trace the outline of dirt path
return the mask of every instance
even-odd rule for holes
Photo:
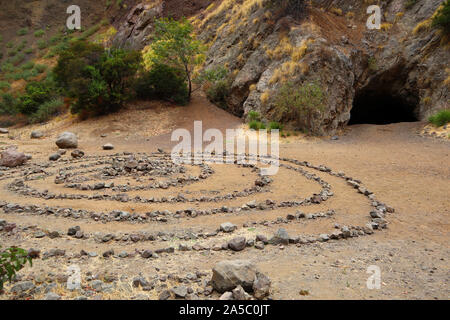
[[[178,219],[168,218],[167,222],[149,222],[142,224],[125,221],[97,221],[87,218],[78,219],[35,215],[26,212],[12,213],[0,211],[0,218],[18,224],[20,232],[13,234],[0,232],[2,244],[39,248],[43,252],[56,247],[66,249],[66,257],[37,260],[33,268],[26,268],[23,275],[55,274],[62,273],[67,265],[76,261],[84,272],[101,273],[106,271],[127,277],[126,283],[140,271],[144,276],[160,278],[172,273],[183,275],[197,271],[209,273],[215,262],[225,259],[250,259],[272,279],[273,299],[308,299],[389,298],[449,299],[449,273],[450,159],[450,142],[420,137],[415,133],[424,125],[420,123],[399,123],[390,125],[354,125],[337,140],[297,137],[282,139],[279,156],[328,166],[333,170],[361,180],[365,186],[376,195],[376,199],[395,208],[395,212],[386,217],[389,223],[387,228],[372,235],[303,245],[266,246],[262,251],[251,247],[239,252],[207,250],[176,251],[172,254],[161,254],[159,258],[146,260],[139,257],[103,259],[101,253],[113,247],[116,252],[152,249],[183,244],[215,247],[238,235],[253,238],[259,233],[269,237],[282,226],[290,235],[332,233],[335,224],[365,226],[371,206],[366,198],[353,190],[341,178],[310,168],[304,168],[330,183],[334,195],[320,204],[296,208],[279,208],[272,210],[231,212]],[[16,138],[12,141],[3,136],[0,142],[5,146],[12,142],[33,155],[33,163],[43,162],[56,148],[53,142],[58,132],[65,130],[76,132],[80,138],[80,147],[88,155],[107,155],[112,153],[100,150],[103,143],[112,142],[115,146],[114,152],[152,152],[159,148],[170,151],[170,132],[177,127],[192,130],[193,120],[203,120],[203,130],[210,128],[236,128],[242,125],[240,120],[207,102],[203,96],[196,96],[188,107],[179,107],[158,103],[138,104],[127,112],[79,123],[68,117],[42,127],[48,137],[38,140],[29,140],[29,133],[34,127],[11,131]],[[183,210],[190,207],[200,211],[218,207],[239,207],[251,200],[262,201],[269,198],[278,202],[300,197],[305,198],[321,191],[320,185],[286,168],[281,168],[271,184],[260,191],[246,197],[207,203],[200,202],[147,204],[111,201],[40,199],[20,195],[8,189],[9,179],[1,180],[2,200],[15,203],[63,206],[105,212],[115,209],[143,214],[152,210]],[[129,192],[130,195],[152,196],[176,196],[180,193],[191,197],[229,194],[252,186],[257,176],[248,169],[236,166],[212,165],[215,173],[200,183],[162,190]],[[116,241],[103,243],[94,240],[95,232],[130,233],[142,231],[167,232],[167,239],[159,238],[151,242]],[[226,220],[236,224],[239,228],[231,234],[219,234],[195,240],[183,240],[176,237],[177,232],[209,233]],[[51,231],[60,230],[64,233],[75,224],[92,236],[87,239],[75,239],[66,235],[56,239],[34,237],[35,228]],[[144,294],[149,298],[156,298],[161,290],[174,284],[159,281],[151,293],[134,289],[102,294],[102,298],[129,298]],[[325,212],[331,209],[337,211],[333,216],[309,220],[261,224],[294,213],[299,209],[306,213]],[[382,286],[379,290],[366,289],[367,269],[371,264],[380,267]],[[36,188],[73,193],[83,193],[54,184],[51,178],[26,183]],[[98,256],[89,258],[75,255],[81,250],[96,252]],[[194,290],[205,286],[203,281],[190,283]],[[47,171],[60,169],[68,164],[59,163]],[[133,179],[124,177],[132,186],[137,182]],[[188,173],[196,174],[196,167]],[[67,298],[75,295],[65,292]],[[200,299],[208,298],[199,293]]]

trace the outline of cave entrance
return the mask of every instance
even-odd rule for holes
[[[384,71],[370,78],[365,86],[356,91],[350,115],[349,125],[356,124],[388,124],[402,122],[410,122],[419,121],[419,100],[417,94],[417,90],[407,81],[408,77],[408,72],[402,62],[399,63]]]
[[[375,92],[371,90],[371,91],[358,94],[354,100],[350,118],[349,125],[356,124],[381,124],[379,125],[403,122],[411,122],[418,121],[417,117],[415,114],[416,105],[410,102],[406,101],[402,98],[391,94],[387,92]]]

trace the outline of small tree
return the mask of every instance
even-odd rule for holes
[[[4,249],[6,250],[2,251],[0,246],[0,293],[3,289],[4,283],[7,281],[12,281],[15,276],[17,271],[21,270],[26,264],[28,261],[32,266],[32,258],[28,256],[27,252],[23,249],[15,247]]]
[[[162,18],[155,21],[155,31],[153,37],[153,41],[150,47],[150,50],[146,56],[152,64],[166,64],[174,68],[182,70],[188,84],[188,97],[191,98],[192,88],[192,74],[194,66],[200,64],[204,58],[204,48],[200,41],[196,40],[192,34],[194,29],[187,19],[184,18],[180,21],[166,18]]]

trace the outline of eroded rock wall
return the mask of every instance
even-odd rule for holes
[[[325,109],[314,113],[308,125],[310,132],[321,135],[333,134],[349,121],[355,95],[364,90],[379,90],[404,100],[414,107],[417,119],[424,119],[437,110],[449,107],[449,44],[440,31],[430,27],[430,18],[441,4],[443,0],[419,0],[412,7],[406,8],[406,0],[380,1],[383,16],[381,30],[368,30],[365,25],[369,15],[365,12],[371,1],[329,0],[313,0],[307,11],[300,15],[284,10],[267,0],[223,0],[215,2],[191,18],[199,38],[209,46],[204,68],[227,67],[231,81],[231,93],[227,99],[225,108],[234,114],[244,117],[252,110],[258,111],[266,121],[273,120],[278,111],[274,98],[284,83],[290,82],[299,87],[312,82],[320,84],[325,97]],[[150,19],[161,14],[164,4],[140,11],[133,8],[128,19],[131,23],[119,30],[117,39],[123,39],[138,47],[145,45],[147,36],[151,30]],[[284,119],[289,125],[298,126],[298,119]]]

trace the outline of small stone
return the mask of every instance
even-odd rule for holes
[[[31,132],[30,137],[32,139],[38,139],[44,136],[44,135],[41,131],[37,130],[35,130]]]
[[[114,148],[114,146],[110,143],[106,143],[108,144],[105,144],[102,146],[103,150],[113,150]]]
[[[259,299],[259,300],[264,298],[269,295],[269,294],[271,283],[270,279],[265,275],[259,272],[257,272],[255,280],[253,284],[253,290],[255,298]]]
[[[80,158],[84,156],[86,154],[82,151],[77,149],[71,152],[71,156],[74,158]]]
[[[166,300],[170,298],[171,296],[171,294],[169,290],[165,290],[161,292],[159,296],[159,300]]]
[[[51,292],[50,292],[46,294],[44,300],[60,300],[61,298],[61,296],[55,293]]]
[[[219,300],[233,300],[233,293],[228,291],[226,292],[225,292],[220,296]]]
[[[243,250],[246,246],[246,241],[245,237],[237,237],[235,238],[234,238],[228,242],[228,246],[231,250],[235,251],[239,251]]]
[[[49,156],[49,158],[50,161],[58,161],[56,160],[60,159],[61,155],[59,153],[55,153]]]
[[[220,225],[220,230],[226,233],[232,232],[237,229],[237,226],[229,222],[225,222]]]
[[[172,288],[172,292],[174,293],[176,297],[183,298],[187,295],[187,287],[183,286],[177,286]]]

